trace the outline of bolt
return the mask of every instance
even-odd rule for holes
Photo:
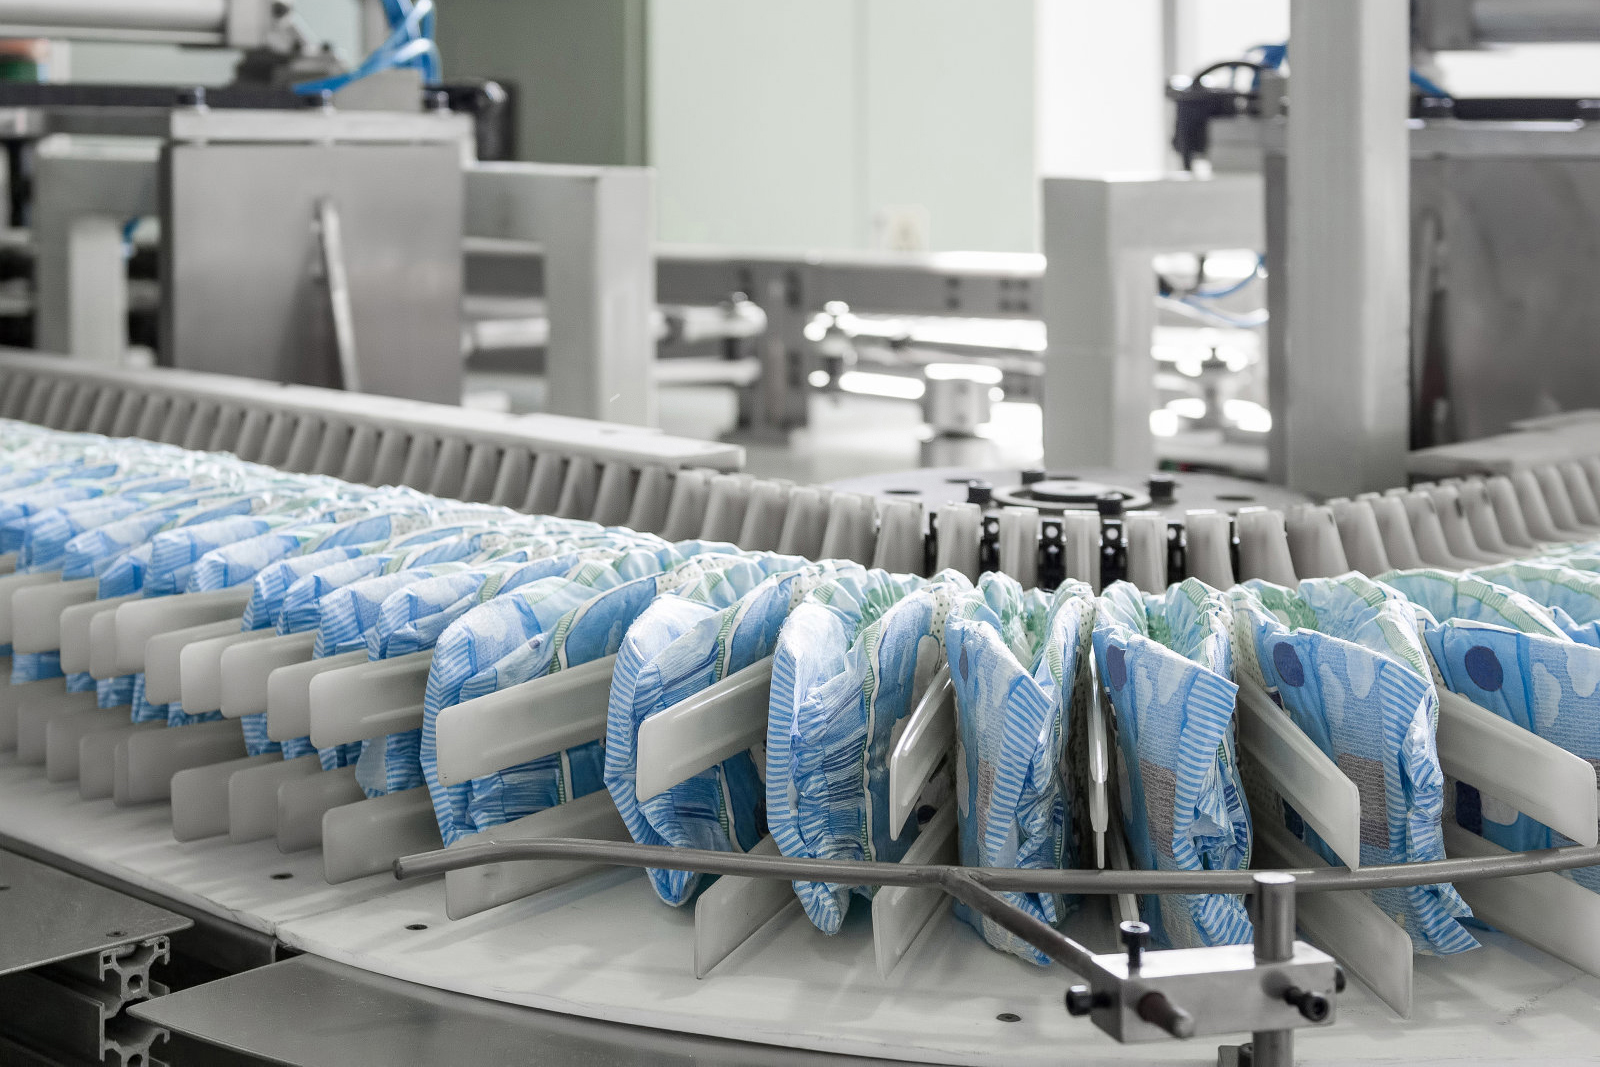
[[[1143,952],[1148,943],[1150,928],[1146,923],[1135,921],[1122,922],[1119,928],[1120,938],[1127,951],[1129,972],[1134,972],[1140,970]]]
[[[993,487],[989,482],[981,480],[973,480],[968,482],[967,495],[967,502],[986,506],[992,502],[993,496]]]
[[[1347,985],[1347,979],[1346,974],[1341,966],[1335,966],[1335,993],[1343,993]]]
[[[1325,995],[1291,986],[1283,995],[1284,1001],[1298,1009],[1304,1018],[1313,1023],[1321,1023],[1327,1020],[1331,1014],[1332,1004]]]
[[[1021,480],[1023,485],[1029,485],[1046,480],[1047,476],[1047,472],[1043,469],[1037,468],[1024,469],[1021,473]]]
[[[1108,994],[1094,992],[1089,986],[1075,985],[1066,990],[1065,1005],[1068,1014],[1076,1017],[1088,1016],[1094,1009],[1108,1007],[1111,1001]]]

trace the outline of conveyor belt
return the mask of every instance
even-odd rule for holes
[[[991,951],[933,889],[884,890],[831,938],[816,933],[788,896],[727,877],[684,909],[664,907],[635,872],[538,859],[400,885],[386,871],[396,855],[426,849],[433,814],[421,789],[365,801],[346,773],[233,757],[237,726],[223,722],[110,734],[119,746],[49,781],[48,742],[0,759],[0,837],[275,938],[286,946],[390,977],[504,1002],[657,1028],[849,1054],[959,1063],[1056,1063],[1071,1049],[1077,1063],[1212,1062],[1212,1043],[1121,1046],[1060,1010],[1064,976]],[[1587,892],[1551,873],[1463,888],[1476,909],[1519,934],[1484,933],[1482,949],[1451,958],[1405,957],[1405,995],[1353,986],[1340,1000],[1338,1025],[1302,1035],[1301,1059],[1329,1063],[1381,1057],[1467,1063],[1518,1058],[1536,1033],[1547,1062],[1587,1055],[1600,966],[1600,933]],[[1356,565],[1380,572],[1410,551],[1424,562],[1451,566],[1480,505],[1511,527],[1512,512],[1543,541],[1600,535],[1588,437],[1575,432],[1532,467],[1511,463],[1504,487],[1469,480],[1438,499],[1428,489],[1374,500],[1227,515],[1126,517],[1107,555],[1099,515],[1075,525],[1095,565],[1120,557],[1122,572],[1149,589],[1188,571],[1225,586],[1238,574],[1287,582]],[[0,365],[0,413],[65,428],[133,430],[157,440],[198,441],[193,419],[254,421],[261,441],[242,450],[283,463],[323,454],[327,434],[405,437],[405,469],[432,490],[440,452],[494,457],[503,473],[508,437],[477,438],[430,408],[314,391],[274,394],[281,408],[255,408],[207,375],[197,380],[131,375],[109,395],[104,372],[57,375],[47,361],[8,357]],[[750,547],[791,536],[816,543],[815,555],[852,555],[868,563],[897,552],[911,571],[947,563],[975,569],[986,550],[982,512],[940,510],[939,540],[925,543],[922,514],[849,494],[828,499],[786,486],[760,504],[749,481],[704,479],[699,516],[678,472],[659,511],[710,537],[721,530]],[[161,669],[187,698],[196,671],[228,663],[212,629],[237,617],[238,603],[209,594],[189,594],[117,607],[99,641],[129,646],[153,685]],[[500,827],[498,837],[617,837],[616,815],[604,791]],[[561,441],[554,433],[525,446],[533,469],[540,444],[562,448],[562,482],[570,486],[573,457],[628,465],[625,489],[608,506],[634,511],[650,435],[632,452],[582,434]],[[46,682],[0,690],[0,746],[9,720],[48,724],[68,712]],[[1051,526],[1032,515],[1027,530],[998,528],[1001,566],[1027,561],[1044,581]],[[1099,951],[1112,950],[1110,913],[1091,901],[1068,928]],[[5,578],[0,613],[35,635],[31,617],[23,582]],[[953,853],[953,838],[927,830],[906,862],[937,862]],[[661,470],[709,456],[668,438]],[[85,800],[90,773],[105,778],[107,795]],[[1475,856],[1485,847],[1455,835],[1451,852]],[[789,523],[801,501],[813,508],[808,523]],[[206,447],[240,444],[213,429]],[[366,662],[333,672],[366,679]],[[323,714],[313,698],[309,714],[314,738]],[[172,792],[173,804],[135,801]],[[1083,564],[1069,557],[1056,580]],[[1379,520],[1399,514],[1404,532]]]

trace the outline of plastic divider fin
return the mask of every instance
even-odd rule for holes
[[[231,619],[218,622],[206,623],[156,634],[145,645],[145,697],[153,704],[165,704],[181,701],[182,695],[181,661],[183,652],[194,642],[235,635],[239,632],[239,621]],[[192,714],[216,708],[190,710],[186,704],[184,710]]]
[[[126,596],[93,600],[64,608],[60,614],[60,652],[61,666],[64,673],[94,672],[94,657],[92,635],[92,623],[94,618],[103,613],[113,614],[116,607],[140,598],[137,593]],[[114,655],[114,637],[111,644],[101,655],[108,659]]]
[[[891,838],[896,841],[914,812],[917,800],[938,764],[953,747],[956,734],[956,706],[949,665],[939,669],[909,716],[889,756],[888,814]]]
[[[64,692],[64,681],[60,677],[17,684],[0,684],[0,751],[15,751],[19,742],[19,710],[24,700],[32,696]],[[4,657],[3,668],[8,683],[10,677],[12,661],[10,657]]]
[[[14,644],[15,636],[13,605],[13,597],[16,592],[27,587],[60,583],[60,571],[42,573],[12,573],[0,577],[0,644]]]
[[[317,674],[308,685],[310,736],[317,747],[326,748],[420,728],[423,722],[423,702],[432,655],[430,649],[390,659],[364,662]]]
[[[312,728],[310,689],[312,680],[320,674],[368,662],[365,651],[355,651],[334,656],[306,660],[277,668],[267,676],[266,685],[267,698],[266,705],[268,735],[271,740],[283,741],[308,736]],[[246,649],[258,646],[242,646]]]
[[[702,978],[771,920],[787,908],[799,908],[799,902],[790,883],[776,879],[763,879],[724,875],[700,894],[695,903],[694,954],[694,971],[696,978]],[[775,841],[769,834],[749,850],[749,854],[774,856],[780,854]]]
[[[1341,860],[1353,870],[1360,866],[1360,840],[1361,800],[1357,787],[1319,747],[1306,735],[1254,680],[1240,677],[1236,713],[1241,746],[1251,757],[1257,769],[1277,793],[1287,799]]]
[[[772,675],[772,658],[768,657],[730,675],[702,691],[650,717],[643,721],[639,730],[636,793],[643,801],[730,757],[765,741]]]
[[[276,839],[279,850],[287,853],[320,846],[322,838],[323,817],[328,810],[365,799],[365,794],[357,782],[354,767],[350,766],[279,783],[277,798],[278,811]]]
[[[605,869],[605,865],[580,861],[532,860],[486,865],[446,873],[446,914],[452,919],[460,919]],[[543,838],[581,838],[630,842],[631,838],[607,791],[602,790],[477,834],[461,838],[460,844],[489,840],[525,840]]]
[[[278,825],[278,787],[287,781],[324,773],[318,756],[314,753],[287,760],[279,753],[274,761],[253,767],[238,769],[227,778],[227,830],[230,841],[238,843],[269,839],[276,836]]]
[[[334,885],[368,875],[388,872],[399,857],[442,848],[442,841],[430,796],[425,788],[416,788],[331,808],[323,814],[322,845],[326,881]]]
[[[50,782],[76,781],[79,777],[80,743],[85,736],[106,730],[122,728],[130,725],[131,706],[121,705],[116,707],[77,712],[52,718],[46,727],[46,776]]]
[[[886,979],[907,953],[918,935],[943,907],[948,907],[948,897],[938,887],[881,887],[871,902],[872,924],[876,965],[880,977]],[[900,861],[909,864],[954,864],[959,862],[956,813],[953,802],[945,805],[923,829]]]
[[[61,679],[52,679],[57,683],[53,691],[43,690],[23,696],[19,701],[17,711],[17,759],[20,764],[45,765],[47,756],[47,728],[50,721],[59,716],[98,709],[94,692],[70,693],[64,690]]]
[[[276,637],[275,631],[268,629],[233,632],[188,644],[180,653],[180,700],[186,712],[193,714],[203,714],[222,710],[225,681],[222,658],[227,650],[239,645],[262,642]]]
[[[1086,784],[1090,830],[1093,837],[1096,869],[1105,869],[1107,864],[1107,839],[1112,823],[1110,736],[1104,691],[1100,684],[1094,657],[1090,654],[1084,670],[1090,690],[1090,697],[1086,711],[1087,728],[1086,749]]]
[[[283,763],[281,755],[275,752],[258,756],[241,758],[178,771],[171,778],[171,812],[174,838],[179,841],[196,840],[228,833],[230,816],[229,795],[229,781],[234,774],[249,768]]]
[[[16,652],[44,652],[61,649],[62,645],[62,613],[66,608],[95,600],[98,584],[97,578],[52,582],[17,589],[12,598],[12,613],[14,633],[12,644]]]
[[[1588,762],[1460,696],[1441,688],[1437,741],[1439,761],[1444,773],[1470,784],[1583,845],[1600,844],[1600,816],[1594,768]]]
[[[1549,872],[1507,878],[1459,883],[1457,889],[1478,918],[1502,929],[1521,940],[1592,975],[1600,975],[1600,895],[1559,873]],[[1446,819],[1443,829],[1447,854],[1452,857],[1484,857],[1508,854],[1504,849]]]
[[[457,784],[604,737],[610,685],[615,659],[613,655],[463,702],[440,711],[435,723],[438,776],[443,785]]]
[[[251,587],[246,585],[216,591],[147,598],[125,603],[115,610],[115,664],[118,675],[138,673],[144,669],[146,647],[151,637],[167,632],[233,618],[236,628],[244,608],[250,599]]]
[[[223,720],[131,734],[116,744],[113,798],[119,807],[169,798],[172,776],[181,770],[246,756],[242,732],[237,721]]]
[[[127,723],[125,711],[123,725],[100,731],[95,731],[84,735],[79,741],[79,792],[82,799],[89,800],[110,798],[114,795],[118,748],[124,740],[138,733],[169,729],[163,721]]]
[[[315,632],[268,637],[260,641],[237,645],[224,650],[220,662],[222,685],[222,712],[225,717],[234,718],[268,711],[268,678],[276,669],[311,660],[314,647]],[[306,734],[279,736],[271,734],[271,724],[269,719],[269,735],[275,740],[286,740]]]

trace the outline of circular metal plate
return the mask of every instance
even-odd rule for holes
[[[832,489],[873,494],[884,499],[919,499],[930,512],[948,503],[966,502],[969,482],[982,481],[993,487],[993,506],[1015,505],[1035,507],[1045,514],[1058,514],[1068,510],[1094,510],[1099,496],[1112,491],[1124,496],[1124,510],[1158,510],[1172,519],[1181,519],[1185,511],[1210,509],[1232,513],[1243,507],[1260,506],[1282,509],[1311,500],[1308,496],[1272,484],[1216,474],[1195,472],[1166,472],[1174,478],[1174,499],[1169,503],[1153,503],[1146,487],[1148,476],[1096,468],[1050,470],[1044,480],[1024,486],[1020,470],[945,467],[876,474],[828,483]]]

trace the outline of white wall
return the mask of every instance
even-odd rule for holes
[[[1160,0],[1119,0],[1113,4],[1094,0],[1037,0],[1036,60],[1037,80],[1037,154],[1039,174],[1053,176],[1085,176],[1125,172],[1148,172],[1163,169],[1166,161]]]
[[[1249,49],[1258,45],[1283,43],[1289,37],[1289,0],[1177,0],[1176,73],[1189,75],[1216,61],[1240,57]]]
[[[649,13],[649,158],[658,171],[661,240],[777,248],[872,248],[886,212],[917,221],[932,249],[1027,250],[1036,240],[1031,0],[766,0],[657,0]]]

